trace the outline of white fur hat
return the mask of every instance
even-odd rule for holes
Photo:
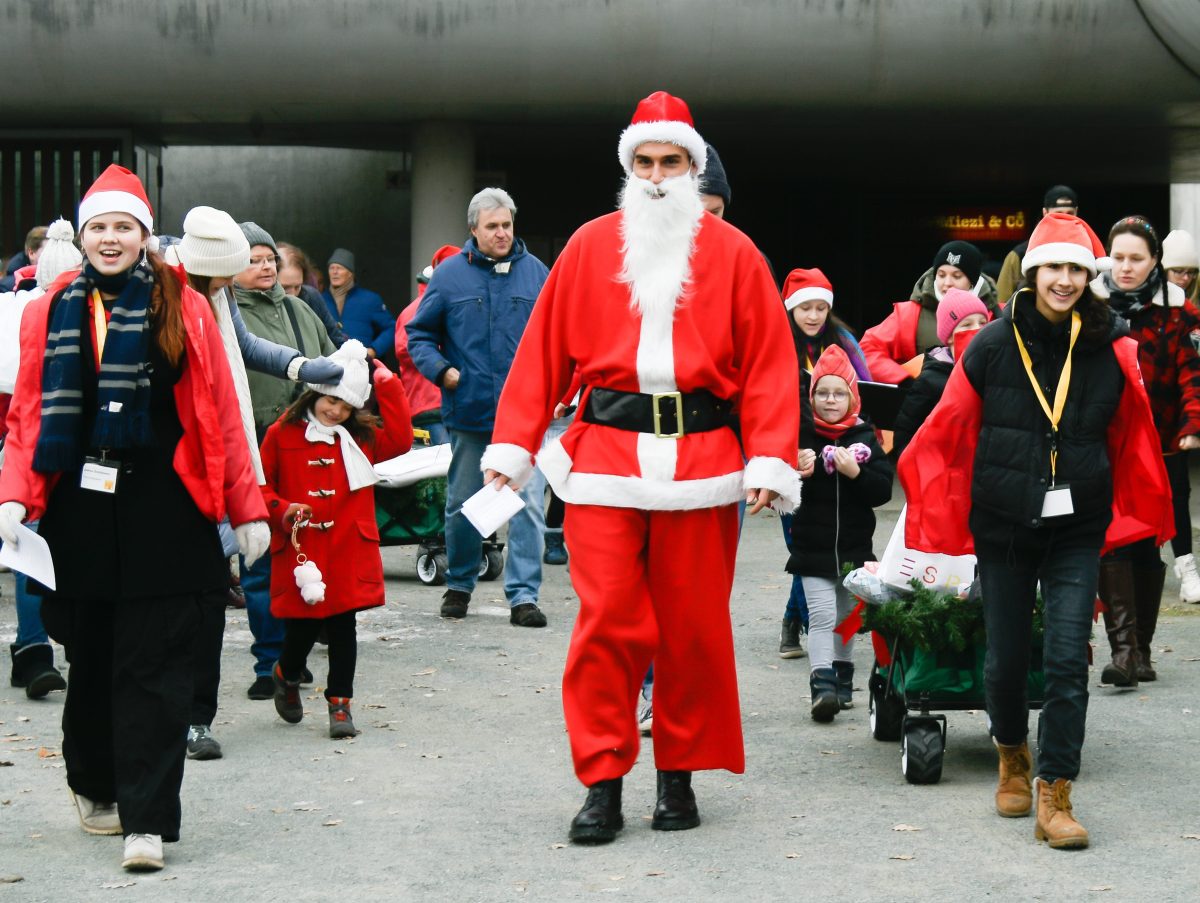
[[[344,371],[341,381],[335,385],[306,383],[307,387],[321,394],[335,397],[345,401],[356,409],[364,407],[371,394],[370,369],[365,347],[358,340],[350,339],[327,358],[332,362],[342,366]]]

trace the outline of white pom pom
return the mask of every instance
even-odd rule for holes
[[[60,217],[48,227],[46,238],[50,240],[64,241],[71,242],[74,238],[74,231],[70,222]]]
[[[157,252],[159,249],[159,241],[157,236],[151,234],[148,239],[146,247],[148,252]]]
[[[326,586],[323,581],[323,576],[313,561],[309,560],[293,569],[297,585],[300,589],[303,600],[310,605],[318,603],[324,600]]]

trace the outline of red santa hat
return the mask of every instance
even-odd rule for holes
[[[129,214],[144,226],[148,233],[153,233],[153,212],[141,181],[136,175],[126,168],[112,163],[93,183],[80,202],[77,221],[80,232],[88,220],[99,215],[118,212]]]
[[[806,269],[798,268],[790,272],[785,282],[783,293],[785,308],[790,311],[804,301],[821,300],[832,306],[834,297],[831,283],[819,268]]]
[[[647,142],[661,142],[677,145],[687,150],[698,174],[704,173],[707,157],[707,148],[703,139],[695,129],[690,110],[684,101],[663,91],[656,91],[639,102],[629,126],[622,133],[619,140],[618,157],[627,174],[631,172],[634,151],[640,145]]]
[[[1102,243],[1088,224],[1077,216],[1059,212],[1050,212],[1040,221],[1032,233],[1022,263],[1022,273],[1027,275],[1033,268],[1046,264],[1071,263],[1085,267],[1093,277],[1100,271],[1111,270],[1112,259],[1107,257]]]

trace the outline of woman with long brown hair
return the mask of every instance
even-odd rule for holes
[[[162,843],[179,840],[181,787],[192,685],[192,640],[204,606],[224,598],[229,576],[215,525],[227,512],[244,556],[256,559],[269,545],[266,510],[254,477],[222,341],[209,301],[181,283],[153,248],[153,214],[138,177],[114,164],[92,185],[79,206],[79,226],[85,261],[82,271],[65,274],[24,312],[21,337],[22,359],[10,414],[6,465],[0,475],[0,539],[19,544],[18,523],[41,517],[40,532],[55,559],[56,587],[43,589],[43,617],[49,634],[64,645],[70,666],[63,722],[67,779],[85,832],[125,835],[123,865],[130,870],[163,868]]]

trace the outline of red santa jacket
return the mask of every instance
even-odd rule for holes
[[[415,316],[425,289],[422,284],[417,298],[412,301],[399,316],[395,332],[395,346],[399,375],[408,398],[410,409],[414,416],[433,410],[440,410],[442,398],[441,389],[424,377],[416,367],[408,350],[408,338],[406,326]]]
[[[227,515],[234,526],[267,518],[253,470],[225,348],[209,301],[187,286],[182,287],[182,311],[186,343],[181,376],[173,391],[183,434],[174,453],[174,469],[200,511],[215,523]],[[28,520],[40,519],[58,474],[46,475],[33,470],[32,461],[39,437],[42,387],[42,357],[46,344],[50,303],[78,274],[78,270],[64,273],[24,310],[21,327],[22,360],[7,420],[8,431],[4,466],[0,473],[0,501],[18,501],[26,507]]]
[[[899,460],[898,471],[908,502],[905,535],[908,546],[919,551],[957,555],[974,553],[974,543],[968,524],[974,463],[982,416],[982,401],[959,362],[954,368],[941,401],[919,430]],[[1160,545],[1174,534],[1170,489],[1155,429],[1138,366],[1138,346],[1128,337],[1115,341],[1112,348],[1125,378],[1121,399],[1107,432],[1108,453],[1113,477],[1113,517],[1105,536],[1103,553],[1153,536]]]
[[[737,404],[743,444],[729,428],[666,438],[586,422],[577,417],[566,433],[539,453],[538,464],[557,494],[566,502],[654,510],[687,510],[733,503],[750,487],[776,490],[778,510],[792,510],[798,502],[798,367],[785,311],[762,255],[747,237],[731,225],[706,213],[701,218],[690,260],[690,278],[675,310],[641,316],[630,309],[630,287],[617,278],[623,267],[620,211],[587,223],[573,235],[556,262],[538,298],[499,401],[493,442],[482,463],[522,483],[531,468],[531,451],[538,449],[555,405],[565,395],[577,369],[584,389],[581,408],[594,387],[641,393],[706,391]]]
[[[350,491],[340,437],[331,445],[305,439],[306,424],[279,420],[268,429],[260,449],[266,483],[261,489],[269,511],[272,530],[271,611],[278,618],[324,618],[344,612],[384,605],[384,584],[372,486]],[[375,384],[383,425],[372,440],[360,446],[372,463],[401,455],[411,448],[413,436],[408,404],[400,379],[394,378]],[[313,523],[332,523],[328,530],[306,528],[299,531],[300,550],[318,566],[326,585],[325,601],[311,606],[302,600],[294,575],[297,554],[291,543],[291,526],[281,520],[291,503],[310,505]]]
[[[902,365],[917,355],[916,337],[922,307],[919,301],[895,302],[893,312],[880,323],[865,332],[860,342],[872,378],[880,382],[898,384],[913,377]]]

